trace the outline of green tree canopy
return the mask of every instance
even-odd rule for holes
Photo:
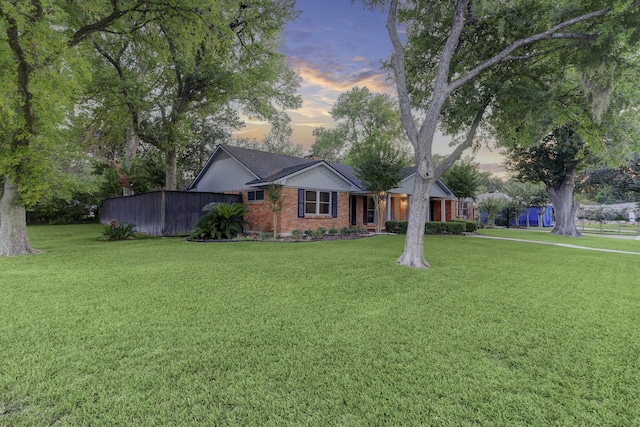
[[[382,221],[384,214],[382,210],[387,191],[398,186],[403,178],[403,170],[409,163],[409,156],[392,141],[372,134],[371,139],[359,144],[353,152],[351,159],[354,169],[355,175],[367,185],[367,189],[374,193],[374,199],[376,214],[376,231],[380,232],[382,228]]]
[[[373,93],[366,87],[354,87],[353,89],[340,95],[336,101],[331,111],[331,117],[339,123],[335,129],[315,128],[314,133],[316,141],[311,148],[312,153],[327,160],[341,159],[350,162],[349,157],[372,140],[382,138],[388,141],[393,141],[397,144],[406,139],[400,121],[400,113],[396,102],[387,94]]]
[[[472,162],[470,158],[456,163],[443,173],[442,178],[444,182],[458,198],[458,207],[457,218],[462,217],[463,204],[465,199],[475,197],[478,193],[482,180],[477,163]]]
[[[507,90],[514,82],[530,80],[557,81],[557,74],[576,64],[583,64],[611,48],[635,43],[640,33],[638,22],[640,6],[637,1],[598,0],[541,2],[521,1],[476,1],[470,0],[434,1],[364,0],[365,4],[376,7],[388,5],[387,29],[394,48],[390,63],[396,83],[404,128],[415,152],[417,169],[404,252],[398,261],[402,264],[419,268],[429,266],[424,258],[422,223],[427,211],[431,186],[468,148],[472,147],[484,120],[510,114],[510,106],[517,102],[524,104],[539,97]],[[444,162],[436,167],[433,162],[433,138],[438,127],[454,137],[454,149]],[[406,37],[400,37],[399,24],[403,27]],[[499,123],[491,119],[493,128],[498,128]],[[553,128],[546,127],[540,137]]]

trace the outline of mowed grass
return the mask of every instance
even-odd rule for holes
[[[100,226],[31,227],[31,243],[46,252],[34,256],[0,259],[0,426],[85,425],[363,426],[367,425],[546,426],[554,425],[627,426],[640,425],[640,260],[637,256],[468,237],[426,236],[426,255],[433,268],[421,272],[396,265],[404,240],[402,236],[379,236],[359,240],[300,243],[190,243],[178,238],[104,243],[96,241]]]
[[[496,237],[512,239],[521,239],[539,242],[555,243],[560,244],[578,246],[588,248],[595,248],[640,253],[640,242],[630,238],[621,239],[599,235],[583,234],[583,237],[575,238],[550,234],[551,228],[545,228],[542,230],[536,228],[526,229],[515,229],[495,228],[493,229],[482,229],[478,230],[478,234],[492,237]]]

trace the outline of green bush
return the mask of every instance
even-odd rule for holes
[[[317,239],[319,239],[325,235],[327,231],[327,229],[323,227],[318,227],[317,229],[312,231],[312,238]]]
[[[431,221],[425,223],[425,234],[462,234],[465,230],[465,224],[460,222],[437,222]]]
[[[358,225],[352,228],[352,230],[353,232],[350,234],[359,234],[357,235],[367,234],[369,233],[366,227],[362,225]]]
[[[478,230],[480,226],[481,225],[477,222],[462,220],[455,219],[450,222],[458,223],[462,223],[465,224],[465,229],[464,231],[468,233],[472,233]]]
[[[340,233],[340,232],[341,231],[336,228],[332,228],[328,230],[328,234],[331,235],[336,235]]]
[[[205,206],[202,210],[207,212],[204,216],[200,218],[190,233],[190,238],[203,240],[216,239],[231,239],[244,231],[248,223],[244,220],[244,216],[249,210],[245,205],[241,204],[217,203],[212,203]]]
[[[298,229],[294,229],[291,233],[292,237],[294,240],[299,240],[303,238],[304,232],[303,231]]]
[[[448,222],[450,223],[436,222],[425,222],[425,234],[462,234],[465,230],[466,224],[462,222]],[[389,221],[385,223],[385,229],[389,232],[401,234],[406,234],[408,225],[408,222],[404,221],[393,222],[395,221]]]
[[[128,240],[135,239],[135,224],[127,223],[126,222],[120,223],[115,219],[112,219],[109,224],[104,227],[101,240],[109,241],[113,241]]]
[[[390,233],[405,234],[406,234],[408,225],[408,222],[404,221],[388,221],[386,222],[385,223],[385,230]]]

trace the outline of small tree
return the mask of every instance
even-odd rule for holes
[[[505,204],[505,200],[501,198],[488,197],[479,203],[479,206],[482,212],[484,212],[486,216],[485,224],[487,228],[491,228],[495,227],[495,221],[500,211],[504,208]]]
[[[618,210],[614,210],[612,214],[612,219],[618,222],[618,234],[620,234],[622,222],[628,220],[628,209],[626,208],[622,208]]]
[[[543,227],[543,218],[544,212],[549,202],[549,198],[544,184],[540,183],[533,186],[530,195],[530,206],[535,207],[537,212],[538,220],[538,227]]]
[[[350,156],[352,160],[356,176],[361,180],[367,184],[367,189],[375,193],[374,200],[376,215],[376,232],[380,232],[382,228],[383,218],[384,214],[383,209],[387,191],[398,186],[402,178],[402,170],[408,164],[407,155],[391,141],[381,138],[370,140],[353,148]]]
[[[278,235],[277,229],[278,213],[282,210],[284,201],[284,196],[282,192],[282,185],[271,182],[267,187],[268,197],[269,206],[273,214],[273,239],[276,240]]]
[[[600,233],[603,234],[603,227],[604,221],[608,220],[609,216],[604,207],[602,206],[592,210],[587,214],[587,218],[591,221],[594,221],[600,224]]]
[[[505,184],[503,191],[511,198],[511,200],[507,207],[508,209],[512,209],[514,213],[516,221],[516,226],[519,226],[518,222],[519,216],[520,211],[527,208],[526,191],[526,184],[518,181],[511,180]],[[526,225],[528,229],[529,223],[527,214],[527,220]],[[507,214],[507,224],[509,224],[509,219]]]
[[[511,197],[514,202],[514,205],[518,210],[523,208],[527,210],[526,221],[526,228],[530,226],[528,211],[528,207],[535,207],[537,210],[539,227],[541,226],[543,213],[549,199],[546,191],[546,187],[541,183],[535,184],[528,182],[522,182],[511,180],[504,185],[504,192]]]
[[[449,169],[443,173],[442,178],[444,182],[458,198],[458,207],[456,217],[461,218],[463,214],[464,199],[476,196],[482,182],[482,177],[478,169],[478,165],[469,159],[465,159],[456,163]]]

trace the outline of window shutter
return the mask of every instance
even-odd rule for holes
[[[337,218],[338,214],[337,205],[337,192],[332,192],[331,195],[331,210],[332,216],[333,218]]]
[[[363,224],[366,225],[367,223],[367,213],[368,201],[368,197],[366,196],[364,196],[362,197],[363,201]]]
[[[305,216],[305,207],[304,203],[305,195],[305,190],[303,189],[298,189],[298,218],[304,218]]]
[[[357,202],[357,196],[351,194],[350,199],[350,225],[356,225],[357,223],[357,214],[356,210]]]

